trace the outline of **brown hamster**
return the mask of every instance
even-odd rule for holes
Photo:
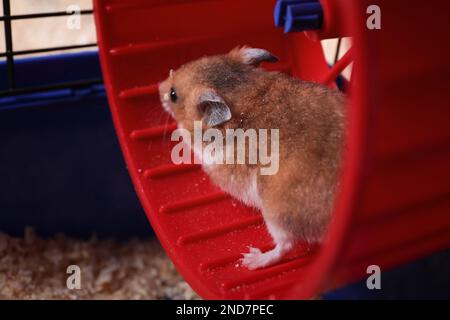
[[[274,249],[263,253],[258,248],[250,248],[249,252],[243,254],[243,264],[250,269],[264,267],[277,262],[300,240],[310,243],[320,242],[329,223],[340,173],[345,124],[344,97],[339,91],[317,84],[298,80],[278,72],[267,72],[258,66],[263,62],[276,62],[277,58],[264,49],[243,47],[234,49],[228,54],[206,57],[186,64],[177,70],[170,72],[170,77],[160,84],[160,96],[163,107],[174,117],[179,127],[190,131],[194,131],[194,121],[202,121],[203,129],[215,127],[226,135],[226,129],[279,129],[279,167],[277,173],[270,175],[262,175],[259,170],[262,164],[210,164],[202,166],[214,183],[231,195],[249,205],[260,209],[269,232],[275,243]]]

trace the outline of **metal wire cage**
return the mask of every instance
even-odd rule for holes
[[[76,44],[63,46],[49,47],[45,47],[37,49],[21,50],[14,50],[12,21],[18,20],[37,19],[44,18],[69,16],[76,13],[68,11],[58,11],[15,15],[11,14],[11,0],[3,0],[3,16],[0,16],[0,21],[3,21],[4,26],[5,44],[5,52],[0,52],[0,58],[6,58],[6,63],[7,85],[6,89],[0,89],[0,97],[13,96],[23,94],[70,88],[74,89],[86,87],[102,83],[102,78],[96,78],[84,79],[73,81],[57,82],[43,85],[23,86],[18,85],[16,78],[16,72],[15,67],[16,61],[15,57],[20,56],[58,51],[64,51],[76,49],[94,48],[97,47],[97,43]],[[81,10],[75,14],[86,15],[92,15],[94,10]]]
[[[75,11],[83,16],[82,34],[75,32],[70,34],[62,30],[40,28],[46,26],[59,27],[59,20],[70,17],[71,12],[45,10],[42,2],[33,1],[34,5],[21,7],[19,1],[2,0],[4,16],[0,16],[0,27],[4,29],[6,50],[0,53],[0,220],[1,232],[21,236],[25,226],[32,226],[39,235],[50,236],[60,233],[76,237],[89,237],[94,233],[100,237],[127,238],[133,236],[147,237],[152,235],[131,184],[116,140],[105,94],[92,25],[86,25],[93,10]],[[40,39],[41,32],[48,35],[48,42],[44,45]],[[57,36],[62,33],[65,37],[61,43]],[[86,42],[75,42],[73,35]],[[49,0],[50,8],[58,8]],[[32,38],[22,38],[23,34]],[[117,197],[121,200],[118,206]]]

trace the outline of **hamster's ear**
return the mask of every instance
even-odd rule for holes
[[[273,63],[278,61],[279,59],[267,50],[258,48],[241,47],[241,48],[238,47],[234,49],[228,54],[232,57],[236,58],[242,62],[249,65],[258,66],[263,62],[271,62]]]
[[[216,126],[224,123],[230,120],[232,116],[230,109],[223,99],[213,90],[207,90],[202,92],[198,100],[198,107],[201,114],[204,122],[210,127]]]

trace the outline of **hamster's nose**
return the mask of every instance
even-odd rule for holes
[[[162,96],[163,92],[164,92],[163,83],[164,82],[158,82],[157,85],[158,90],[161,96]]]
[[[168,91],[168,85],[166,81],[159,81],[161,82],[157,82],[157,86],[159,91],[161,92]]]

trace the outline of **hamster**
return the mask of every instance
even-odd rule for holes
[[[203,129],[216,128],[226,135],[225,130],[238,128],[247,129],[279,129],[279,169],[274,175],[261,175],[259,169],[263,164],[228,164],[202,165],[204,170],[218,187],[243,202],[260,210],[275,245],[273,249],[263,253],[259,248],[249,248],[249,252],[243,253],[242,264],[251,270],[268,266],[278,262],[301,240],[311,244],[321,242],[330,220],[341,169],[345,124],[344,95],[337,90],[315,83],[302,81],[278,72],[268,72],[259,67],[262,62],[277,62],[277,58],[267,50],[247,47],[237,47],[227,54],[205,57],[186,64],[175,71],[171,70],[168,78],[158,85],[162,107],[175,118],[179,128],[194,131],[194,121],[201,121]]]

